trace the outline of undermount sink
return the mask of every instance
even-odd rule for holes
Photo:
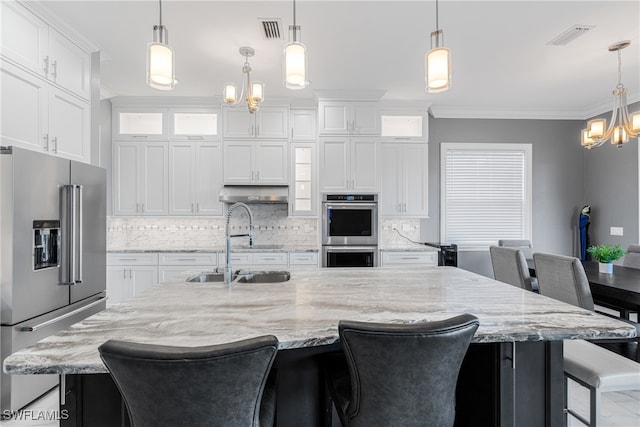
[[[221,272],[203,272],[191,277],[187,279],[187,282],[224,282],[224,274]]]
[[[287,271],[262,271],[258,272],[253,272],[245,274],[240,273],[239,278],[235,281],[238,283],[278,283],[288,281],[290,278],[290,273]]]

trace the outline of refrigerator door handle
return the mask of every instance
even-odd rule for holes
[[[71,317],[75,315],[91,308],[106,301],[109,297],[104,297],[70,312],[64,314],[53,319],[48,320],[38,324],[30,326],[25,326],[21,328],[21,331],[26,332],[34,332],[42,328],[60,321],[67,318]]]
[[[60,285],[74,285],[82,282],[82,186],[74,185],[64,185],[61,190],[61,216],[64,229],[62,240],[62,253],[63,255],[60,266]]]
[[[83,203],[83,186],[78,184],[75,188],[77,195],[75,199],[75,204],[74,209],[77,209],[76,224],[74,240],[77,239],[75,247],[74,258],[76,259],[75,266],[76,266],[75,283],[82,283],[83,279]]]

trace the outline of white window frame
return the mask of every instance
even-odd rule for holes
[[[446,191],[446,161],[447,153],[454,150],[458,151],[462,150],[477,151],[516,151],[524,153],[525,159],[524,171],[526,207],[525,208],[525,216],[523,224],[523,234],[517,238],[531,240],[532,228],[532,144],[510,143],[441,143],[440,150],[441,155],[440,174],[440,183],[441,187],[440,196],[440,237],[442,242],[458,244],[459,251],[486,251],[490,245],[496,245],[498,239],[507,238],[503,236],[495,236],[495,241],[488,241],[480,243],[476,242],[450,241],[447,236],[446,223],[447,214]]]

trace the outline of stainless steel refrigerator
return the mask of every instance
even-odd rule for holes
[[[106,289],[106,171],[102,168],[15,147],[0,147],[0,273],[1,327],[0,334],[2,362],[9,355],[104,309]],[[58,384],[57,375],[8,375],[3,372],[0,376],[0,411],[18,410]]]

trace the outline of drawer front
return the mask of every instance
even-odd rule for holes
[[[107,265],[114,266],[124,265],[128,266],[143,265],[158,265],[158,253],[108,253],[107,256]]]
[[[311,265],[318,266],[318,253],[314,252],[293,252],[289,254],[289,261],[290,265]]]
[[[428,252],[382,252],[382,266],[407,265],[437,266],[437,251],[430,251]]]
[[[234,254],[232,250],[230,257],[230,261],[232,268],[236,269],[236,266],[248,266],[252,264],[253,258],[251,253],[235,253]],[[226,266],[226,253],[220,253],[218,259],[218,266]]]
[[[253,265],[287,265],[288,261],[287,260],[287,253],[285,252],[281,253],[272,253],[253,253]]]
[[[159,278],[159,282],[161,283],[173,281],[185,281],[189,277],[194,275],[200,272],[206,272],[212,270],[211,266],[207,265],[194,265],[185,269],[183,266],[161,266],[158,268]]]
[[[211,266],[217,266],[217,253],[161,253],[159,256],[159,265],[186,266],[204,265]]]

